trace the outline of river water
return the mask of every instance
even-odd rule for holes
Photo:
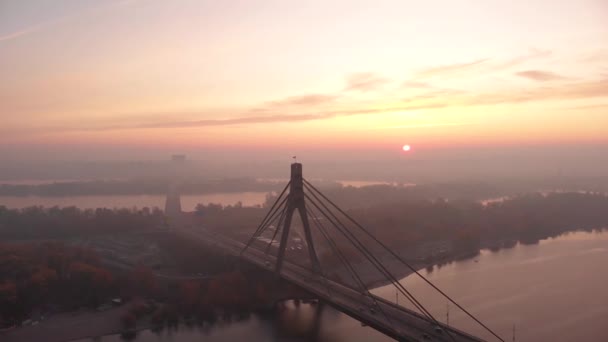
[[[608,273],[608,232],[598,233],[577,232],[542,241],[535,245],[520,245],[496,252],[484,251],[476,258],[452,263],[421,273],[446,292],[495,331],[507,341],[511,341],[515,330],[516,341],[608,341]],[[136,341],[160,341],[185,342],[202,340],[215,342],[234,341],[363,341],[378,342],[392,340],[368,327],[363,327],[356,321],[330,308],[325,308],[319,317],[318,329],[314,328],[318,307],[307,305],[296,306],[290,302],[283,311],[271,317],[261,318],[253,315],[242,321],[221,324],[203,328],[185,326],[173,331],[165,330],[159,333],[144,330],[137,335]],[[402,283],[421,301],[438,320],[445,322],[449,312],[449,324],[492,341],[491,337],[452,305],[448,306],[446,300],[435,294],[421,279],[413,275],[403,279]],[[406,306],[403,298],[397,298],[395,289],[387,286],[373,290],[377,294]],[[121,341],[120,335],[102,337],[97,341],[110,342]]]
[[[166,195],[109,195],[61,196],[0,196],[0,205],[9,208],[22,208],[36,206],[52,207],[57,206],[61,207],[74,206],[83,209],[110,208],[140,208],[147,207],[152,208],[157,207],[163,209],[165,205]],[[194,195],[181,195],[181,202],[183,211],[193,211],[198,203],[207,204],[212,203],[226,205],[233,205],[239,202],[244,206],[262,205],[266,199],[267,192],[225,192]],[[359,187],[392,183],[380,181],[368,181],[338,180],[344,186]],[[3,182],[0,184],[47,184],[51,181],[24,180],[24,181]],[[70,181],[68,180],[55,180],[55,182]],[[415,186],[409,183],[403,186]]]
[[[92,209],[104,207],[109,208],[131,208],[135,207],[140,208],[147,207],[152,208],[156,207],[164,209],[166,196],[160,195],[111,195],[105,196],[96,195],[92,196],[0,196],[0,204],[10,208],[22,208],[32,206],[39,206],[50,207],[57,206],[61,207],[74,206],[84,209]],[[267,192],[235,192],[231,193],[219,193],[195,195],[181,195],[182,210],[187,211],[193,211],[198,203],[206,204],[213,203],[225,205],[233,205],[240,201],[245,206],[249,206],[260,205],[264,203]]]

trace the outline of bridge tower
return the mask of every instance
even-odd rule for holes
[[[288,242],[289,233],[294,212],[297,209],[302,222],[307,246],[312,266],[312,270],[316,273],[320,273],[320,268],[319,261],[316,254],[307,212],[305,202],[302,167],[302,163],[293,163],[291,166],[291,179],[289,193],[287,198],[285,220],[283,226],[276,264],[276,274],[280,273],[285,254],[285,250]]]

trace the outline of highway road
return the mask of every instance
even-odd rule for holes
[[[420,314],[397,305],[378,296],[363,294],[360,291],[328,279],[301,266],[285,261],[281,270],[280,277],[310,292],[331,306],[371,327],[372,327],[397,340],[404,341],[484,341],[476,337],[440,323],[436,324],[428,320]],[[203,229],[194,231],[183,229],[176,229],[175,232],[183,235],[195,241],[197,240],[224,253],[238,257],[246,244]],[[241,257],[247,261],[269,271],[274,272],[276,258],[250,246]]]

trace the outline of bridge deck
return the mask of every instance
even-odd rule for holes
[[[399,341],[484,341],[476,337],[442,324],[438,327],[423,316],[413,311],[376,296],[372,299],[356,290],[325,278],[301,266],[285,262],[280,275],[284,279],[312,293],[325,302],[342,312],[370,326]],[[238,256],[244,247],[244,243],[216,234],[203,230],[192,232],[179,228],[179,233],[185,235],[191,239],[200,241],[225,253]],[[256,249],[249,248],[243,257],[249,262],[272,272],[276,259]],[[370,306],[375,299],[377,306]]]

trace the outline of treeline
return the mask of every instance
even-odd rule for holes
[[[411,185],[395,184],[397,185],[383,184],[371,185],[359,187],[347,186],[343,186],[338,183],[325,183],[313,182],[315,186],[339,206],[344,209],[359,208],[366,208],[373,204],[376,205],[391,205],[395,203],[401,203],[414,201],[429,200],[440,198],[452,200],[459,200],[476,201],[508,195],[515,194],[507,189],[483,183],[444,183]],[[274,193],[267,198],[265,205],[268,206],[273,204],[278,195]]]
[[[236,265],[235,258],[230,256],[219,254],[210,249],[202,248],[200,242],[184,237],[178,234],[162,234],[159,238],[155,238],[155,242],[158,246],[163,258],[168,260],[171,265],[171,269],[177,271],[182,274],[205,274],[207,275],[218,274],[234,270]]]
[[[466,248],[474,248],[485,241],[489,243],[500,240],[514,240],[526,243],[534,243],[544,238],[555,236],[567,231],[602,229],[608,227],[608,196],[602,194],[573,192],[569,193],[534,194],[524,195],[487,205],[468,201],[447,201],[443,200],[425,201],[412,201],[387,205],[374,205],[368,208],[351,210],[351,214],[365,226],[370,227],[375,235],[392,245],[415,245],[425,242],[440,240],[451,240]]]
[[[269,306],[273,299],[272,294],[278,284],[271,274],[267,275],[245,270],[235,270],[219,274],[208,280],[185,280],[162,284],[155,279],[151,273],[131,275],[136,279],[145,279],[147,285],[138,287],[139,293],[128,310],[121,318],[124,328],[130,329],[135,327],[138,319],[148,315],[155,327],[177,324],[181,318],[196,319],[200,322],[214,322],[218,316],[227,317],[252,312]],[[141,298],[153,299],[161,305],[144,304]],[[143,269],[139,272],[149,272],[149,270]],[[289,286],[281,282],[280,286]]]
[[[575,192],[604,192],[608,187],[605,182],[589,183],[582,181],[578,183],[571,182],[558,184],[549,182],[544,183],[539,181],[509,181],[505,180],[492,183],[467,181],[444,183],[433,183],[412,185],[402,184],[381,184],[358,187],[348,186],[343,186],[338,183],[322,182],[314,181],[312,184],[343,209],[366,208],[372,205],[392,205],[396,203],[401,203],[414,201],[444,199],[451,201],[482,201],[502,197],[515,197],[530,193]],[[277,193],[267,199],[266,205],[271,205],[276,199]]]
[[[90,195],[139,195],[143,194],[156,195],[166,194],[169,186],[169,179],[155,179],[153,180],[127,180],[123,181],[113,180],[81,181],[28,185],[24,184],[15,185],[5,184],[0,185],[0,195],[7,196],[67,196]],[[182,182],[179,189],[182,194],[200,194],[224,192],[242,192],[275,191],[281,186],[274,181],[264,181],[246,178],[237,179],[199,180],[193,180]]]
[[[32,310],[36,309],[43,313],[79,307],[85,305],[96,305],[107,299],[111,295],[117,293],[115,277],[106,269],[101,266],[99,258],[93,251],[75,247],[68,247],[62,244],[52,243],[43,243],[39,244],[0,244],[0,326],[11,326],[20,322],[29,316]]]
[[[152,312],[151,320],[154,325],[172,324],[177,323],[179,317],[194,318],[200,321],[214,321],[218,316],[227,317],[234,315],[240,315],[272,306],[273,302],[273,292],[277,290],[277,286],[290,287],[284,283],[277,285],[276,279],[270,274],[261,274],[257,271],[236,270],[221,274],[208,281],[187,280],[176,283],[168,293],[168,297],[164,301],[164,305]]]
[[[0,243],[0,328],[18,325],[33,314],[44,315],[86,307],[95,308],[117,297],[126,300],[135,299],[129,314],[136,317],[123,318],[127,323],[146,314],[152,314],[151,318],[155,324],[170,323],[181,317],[188,316],[206,320],[214,320],[217,315],[242,313],[268,306],[279,285],[281,292],[298,290],[277,282],[273,275],[246,268],[227,270],[207,280],[193,280],[159,281],[150,268],[139,266],[129,271],[112,270],[104,266],[94,250],[57,243],[46,242],[42,243]],[[137,298],[152,299],[163,305],[143,308]]]
[[[37,206],[20,209],[9,209],[0,205],[0,239],[60,238],[112,233],[122,233],[164,227],[165,219],[163,212],[159,208],[125,209],[108,209],[104,208],[92,209],[80,209],[76,207],[57,207],[45,208]]]
[[[413,186],[373,185],[361,187],[355,187],[349,186],[343,187],[319,188],[323,193],[343,209],[360,208],[365,208],[371,205],[390,205],[396,203],[400,203],[425,200],[430,200],[441,198],[452,200],[460,200],[475,201],[502,196],[510,194],[510,192],[499,187],[482,183],[446,183],[442,184],[424,184]]]
[[[423,243],[441,240],[453,242],[456,248],[471,250],[478,248],[485,242],[491,243],[500,240],[514,240],[526,243],[533,243],[544,238],[557,235],[567,231],[608,227],[608,196],[602,194],[581,192],[520,195],[503,201],[484,205],[476,201],[464,200],[422,199],[406,195],[401,191],[391,187],[378,186],[358,189],[352,188],[345,188],[327,196],[341,206],[340,202],[349,202],[352,193],[369,195],[367,205],[347,209],[347,212],[383,241],[396,248],[407,246],[417,246]],[[234,206],[225,207],[211,204],[206,206],[198,205],[196,213],[201,222],[229,234],[242,237],[251,235],[268,210],[268,204],[263,208],[250,208]]]

